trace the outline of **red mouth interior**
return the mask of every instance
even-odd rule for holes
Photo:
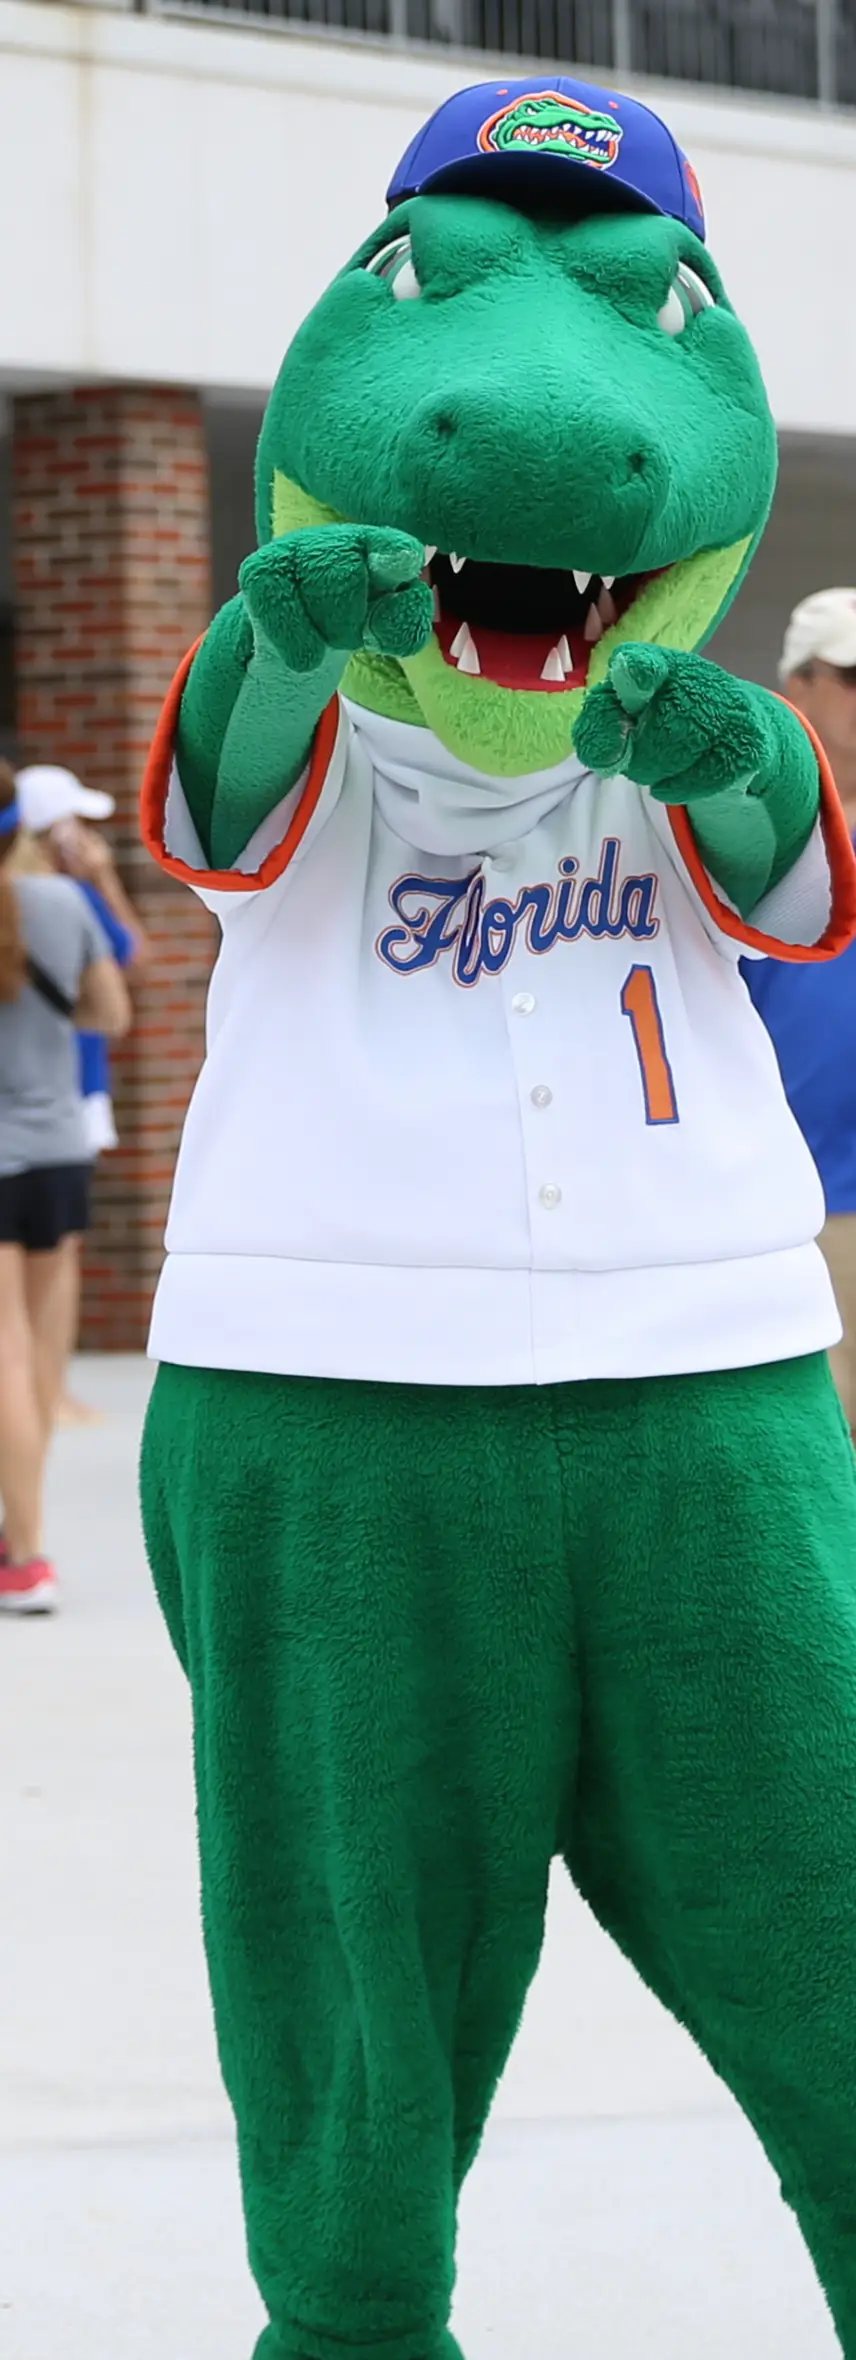
[[[596,573],[581,590],[572,571],[491,565],[469,560],[456,572],[449,558],[437,551],[425,571],[435,591],[435,633],[446,663],[470,676],[477,676],[472,659],[460,662],[460,633],[465,624],[478,661],[478,675],[501,687],[559,693],[584,687],[593,648],[605,631],[629,608],[648,576],[631,574],[613,579],[609,588]],[[545,666],[555,671],[555,655],[561,651],[563,678],[544,677]]]

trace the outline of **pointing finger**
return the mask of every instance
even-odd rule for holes
[[[631,725],[608,681],[589,692],[573,732],[573,742],[576,753],[585,766],[602,776],[616,775],[622,771],[626,753],[631,737]]]
[[[646,709],[669,675],[669,659],[667,651],[650,646],[629,644],[617,649],[610,662],[608,680],[623,710],[630,720],[636,720]]]

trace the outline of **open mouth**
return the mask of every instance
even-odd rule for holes
[[[544,125],[521,122],[514,127],[508,147],[526,146],[540,148],[563,149],[585,157],[587,161],[607,165],[614,160],[614,145],[604,133],[583,132],[578,127],[569,125]]]
[[[651,575],[640,573],[617,577],[579,570],[549,569],[488,564],[428,549],[424,574],[434,591],[435,633],[445,661],[464,675],[484,678],[499,687],[560,693],[584,687],[593,648],[629,608]]]

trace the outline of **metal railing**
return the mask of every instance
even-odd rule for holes
[[[833,105],[856,106],[856,0],[155,0],[171,12],[248,18],[378,37],[570,63],[618,77],[634,73],[748,92],[763,92]]]

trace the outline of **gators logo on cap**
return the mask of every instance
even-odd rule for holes
[[[507,153],[521,150],[576,158],[601,169],[608,169],[616,161],[624,129],[609,113],[601,113],[578,100],[544,91],[521,96],[489,117],[478,132],[478,147],[485,152]]]

